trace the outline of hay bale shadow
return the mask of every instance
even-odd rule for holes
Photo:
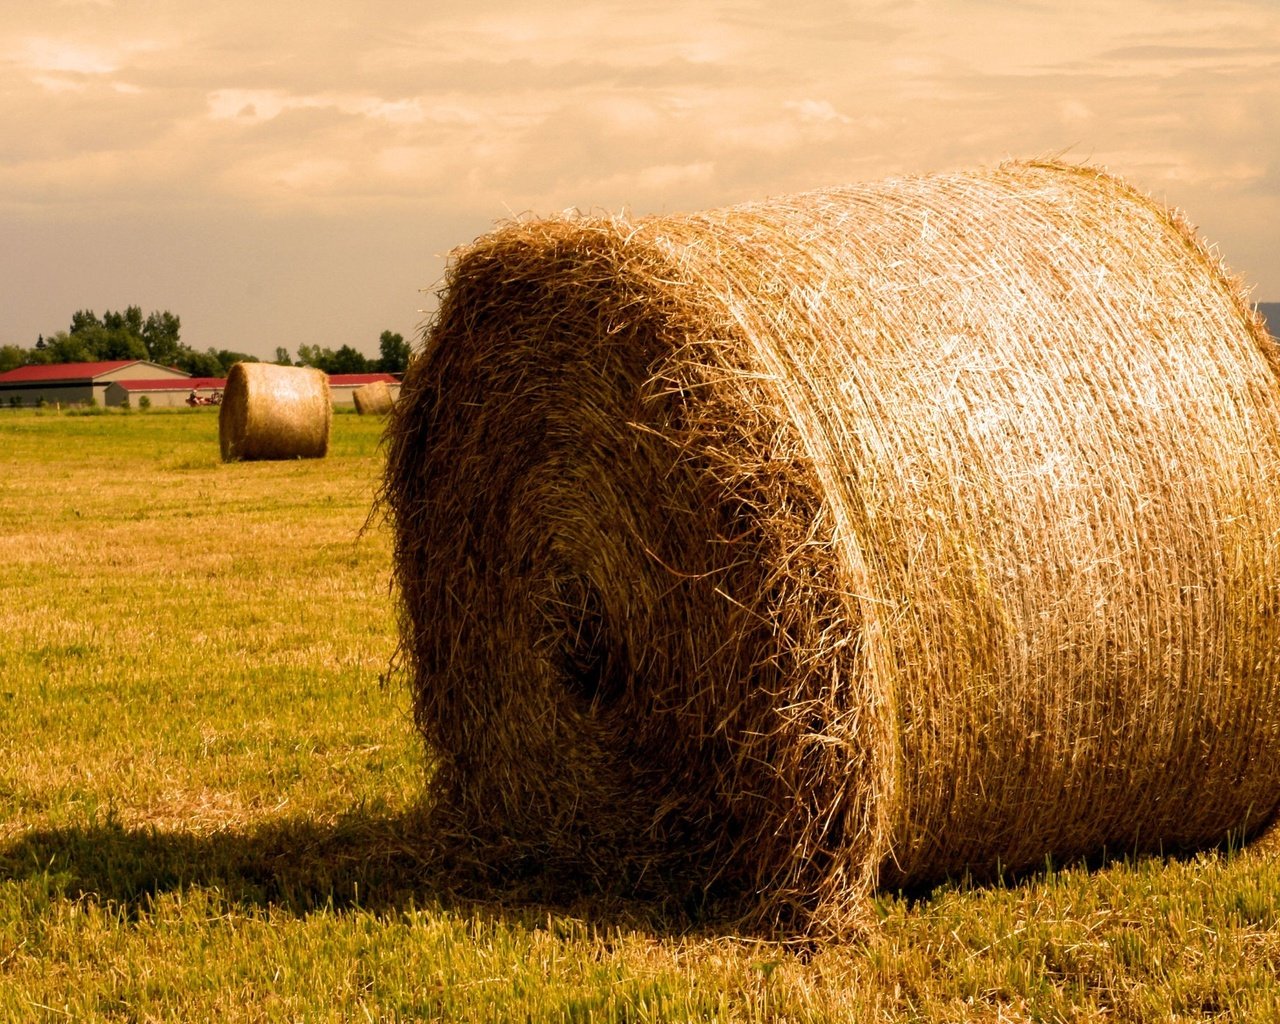
[[[299,916],[357,909],[377,914],[432,910],[528,927],[544,927],[549,916],[569,916],[603,927],[632,927],[663,935],[735,931],[708,898],[694,898],[682,906],[669,896],[652,900],[619,891],[585,890],[573,880],[522,858],[474,860],[459,837],[440,833],[424,808],[386,816],[357,808],[330,822],[304,817],[273,819],[243,828],[204,833],[125,825],[113,817],[76,826],[32,830],[0,843],[0,883],[42,880],[51,898],[95,900],[112,906],[128,920],[145,915],[156,897],[198,889],[214,890],[232,908],[279,911]]]
[[[440,831],[424,808],[387,816],[357,808],[331,822],[299,817],[269,820],[244,829],[202,833],[127,826],[114,819],[68,827],[32,830],[0,844],[0,883],[42,881],[50,899],[87,899],[110,905],[128,921],[145,917],[156,897],[199,889],[214,891],[231,908],[304,916],[357,910],[377,914],[435,912],[526,930],[545,929],[553,919],[571,918],[597,928],[638,930],[662,938],[701,940],[729,937],[784,942],[800,957],[823,946],[822,937],[763,928],[756,916],[744,917],[733,895],[671,884],[671,879],[654,880],[645,890],[587,888],[579,877],[555,871],[512,849],[505,858],[489,847],[482,862],[470,851],[465,838]],[[962,877],[878,894],[921,909],[946,892],[1041,886],[1056,872],[1181,863],[1207,855],[1277,857],[1277,851],[1266,835],[1247,847],[1232,839],[1209,851],[1171,850],[1152,854],[1118,850],[1025,870]]]

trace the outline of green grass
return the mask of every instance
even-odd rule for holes
[[[913,898],[886,896],[868,933],[849,944],[782,945],[735,933],[730,926],[665,920],[659,908],[592,901],[545,907],[513,892],[457,891],[440,870],[416,807],[427,773],[402,680],[387,670],[397,641],[388,587],[390,544],[385,527],[364,530],[379,471],[378,420],[339,414],[327,460],[227,465],[218,462],[216,415],[207,410],[81,416],[3,410],[0,429],[0,1020],[169,1021],[481,1021],[1280,1020],[1280,868],[1268,849],[1045,871],[1014,885],[944,888]]]

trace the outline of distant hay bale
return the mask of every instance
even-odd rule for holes
[[[721,893],[763,923],[844,928],[875,886],[909,886],[1099,852],[1195,847],[1259,829],[1280,801],[1280,423],[1275,352],[1241,290],[1181,219],[1115,178],[1089,168],[1017,163],[978,173],[917,177],[803,194],[690,216],[544,219],[507,225],[454,254],[439,308],[393,413],[384,500],[395,529],[395,568],[419,725],[434,756],[437,813],[483,863],[541,865],[582,881]]]
[[[331,395],[327,375],[320,370],[262,363],[242,362],[233,365],[229,373],[220,409],[219,426],[221,453],[224,461],[249,460],[272,460],[324,457],[327,453],[332,415]]]
[[[380,380],[355,388],[352,393],[353,401],[358,415],[384,415],[390,412],[393,406],[393,398],[390,388],[386,382]]]

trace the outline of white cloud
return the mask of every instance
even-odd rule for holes
[[[24,40],[11,53],[10,59],[19,65],[35,72],[73,73],[91,75],[110,74],[119,68],[119,54],[111,50],[60,38],[37,37]]]
[[[208,114],[212,119],[245,123],[259,123],[272,120],[288,111],[307,110],[329,110],[393,124],[417,124],[426,120],[421,101],[416,98],[389,101],[378,97],[345,94],[325,95],[292,95],[277,89],[231,89],[217,89],[207,96]]]
[[[75,78],[56,75],[38,74],[32,77],[31,81],[45,92],[57,94],[57,93],[80,92],[88,89],[91,85],[81,78]]]
[[[1095,114],[1089,105],[1075,98],[1064,98],[1058,102],[1057,108],[1059,118],[1064,125],[1079,127],[1087,125],[1094,120]]]
[[[637,212],[696,208],[831,183],[1051,154],[1103,163],[1211,223],[1226,255],[1245,254],[1244,273],[1280,299],[1280,257],[1272,241],[1280,187],[1280,11],[1272,0],[1215,0],[1171,5],[1163,0],[1082,0],[1069,6],[984,0],[949,3],[795,0],[783,10],[761,0],[730,0],[714,5],[602,1],[567,12],[559,0],[434,0],[317,0],[301,3],[70,0],[62,4],[20,5],[0,29],[0,108],[7,138],[0,159],[0,234],[10,217],[92,220],[142,208],[158,219],[197,207],[249,226],[269,248],[276,223],[330,223],[359,209],[351,249],[364,232],[420,223],[418,250],[444,252],[506,211],[630,206]],[[109,254],[114,239],[85,229],[81,242]],[[0,310],[20,310],[30,296],[0,290]]]
[[[841,113],[827,100],[806,99],[797,101],[788,101],[783,104],[784,108],[795,112],[801,121],[814,123],[829,124],[833,123],[846,125],[853,124],[853,119]]]
[[[659,67],[676,59],[698,64],[713,64],[731,61],[742,52],[742,35],[713,9],[689,3],[674,9],[670,4],[631,4],[603,2],[576,7],[570,15],[560,4],[506,5],[505,9],[472,8],[458,14],[431,19],[431,25],[420,27],[415,35],[425,43],[429,36],[440,56],[470,60],[482,58],[496,65],[525,59],[539,65],[555,65],[591,57],[615,67]]]
[[[317,158],[300,160],[280,169],[273,177],[273,181],[287,188],[305,192],[328,191],[340,186],[348,180],[351,172],[351,164],[346,160],[338,158]]]
[[[209,116],[216,120],[225,120],[259,122],[273,119],[284,110],[304,105],[279,90],[261,89],[218,89],[208,95]]]

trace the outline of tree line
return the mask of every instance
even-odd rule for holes
[[[144,317],[139,306],[129,306],[123,311],[106,311],[100,318],[91,310],[80,310],[72,315],[70,326],[47,337],[41,334],[32,348],[11,344],[0,346],[0,373],[23,365],[143,359],[185,371],[195,377],[224,377],[236,361],[258,362],[259,358],[250,354],[212,347],[199,352],[180,340],[180,318],[169,311],[153,311]],[[280,365],[312,366],[328,373],[405,372],[411,349],[400,334],[384,330],[379,340],[380,356],[369,358],[348,344],[336,350],[318,345],[299,345],[296,359],[283,347],[277,347],[274,362]]]

